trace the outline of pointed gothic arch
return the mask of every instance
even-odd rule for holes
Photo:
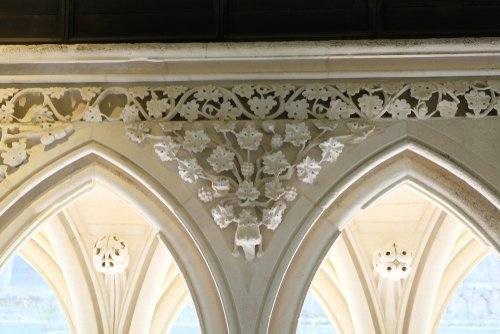
[[[269,322],[262,324],[261,332],[294,332],[303,301],[316,272],[333,243],[340,236],[340,228],[350,221],[357,211],[369,205],[380,196],[405,183],[409,183],[451,213],[457,216],[468,225],[479,238],[498,251],[500,247],[500,232],[496,223],[500,220],[500,198],[495,191],[495,187],[477,176],[482,173],[475,174],[458,162],[470,162],[474,157],[473,152],[462,152],[454,151],[458,144],[449,142],[449,138],[443,138],[443,142],[434,139],[441,137],[438,133],[433,133],[433,141],[425,137],[425,133],[435,132],[422,127],[417,131],[408,131],[391,139],[386,137],[383,143],[366,160],[359,159],[346,177],[336,184],[328,184],[329,189],[318,205],[319,209],[311,211],[283,254],[276,271],[283,275],[275,275],[275,281],[270,284],[270,289],[275,291],[276,298],[268,302],[263,309],[263,314],[270,313]],[[447,151],[461,159],[452,160]],[[482,163],[476,160],[476,169]]]
[[[154,225],[159,229],[161,241],[167,246],[184,276],[190,292],[197,308],[200,326],[204,332],[230,333],[237,326],[225,315],[231,312],[227,305],[231,305],[231,299],[223,303],[223,299],[229,299],[224,284],[215,256],[211,255],[210,247],[199,232],[189,222],[190,216],[175,204],[175,198],[169,194],[168,190],[141,168],[122,155],[97,142],[89,141],[72,146],[70,152],[65,152],[41,162],[34,168],[30,166],[14,176],[19,178],[15,188],[15,177],[11,183],[4,182],[4,191],[0,200],[2,210],[0,214],[2,224],[0,228],[0,261],[2,262],[12,254],[23,241],[27,239],[42,221],[87,192],[96,180],[107,185],[121,195],[144,215]]]

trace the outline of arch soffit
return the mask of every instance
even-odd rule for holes
[[[191,217],[180,205],[176,205],[175,199],[166,188],[135,164],[121,155],[97,142],[91,141],[67,154],[63,154],[45,165],[37,171],[31,171],[18,188],[10,187],[0,200],[0,215],[2,223],[0,230],[0,264],[12,255],[20,244],[29,237],[44,220],[90,191],[95,181],[104,184],[129,202],[154,225],[159,229],[162,242],[167,246],[184,276],[190,292],[196,305],[201,328],[207,332],[240,332],[230,315],[232,302],[229,296],[219,262],[202,234],[191,221]]]
[[[270,314],[268,323],[263,322],[259,332],[276,333],[278,329],[293,332],[307,291],[316,272],[333,243],[340,234],[340,229],[360,210],[367,207],[381,196],[404,184],[408,184],[451,214],[467,224],[479,238],[496,250],[500,252],[500,227],[496,222],[500,221],[500,197],[490,185],[495,182],[487,182],[461,163],[477,159],[476,166],[488,165],[477,158],[474,153],[460,148],[458,143],[452,142],[448,148],[452,155],[443,150],[444,145],[435,145],[424,137],[416,135],[417,131],[407,131],[403,136],[399,135],[391,141],[386,138],[384,146],[372,150],[373,154],[367,159],[359,159],[349,173],[337,183],[331,182],[325,185],[324,195],[317,200],[318,206],[315,210],[310,210],[294,233],[286,249],[283,249],[280,260],[276,265],[274,279],[270,284],[269,291],[277,297],[264,305],[262,314]],[[434,138],[443,136],[434,132]],[[297,286],[306,288],[297,290]],[[449,138],[442,139],[449,143]]]

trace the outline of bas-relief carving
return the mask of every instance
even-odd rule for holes
[[[262,243],[261,226],[274,231],[280,225],[288,202],[294,201],[297,195],[297,189],[292,185],[294,179],[307,184],[312,184],[325,164],[334,163],[340,156],[345,146],[352,146],[364,140],[374,131],[375,127],[361,122],[312,121],[306,122],[281,120],[258,122],[245,121],[235,122],[201,122],[190,125],[183,122],[143,122],[131,124],[127,128],[127,134],[132,141],[139,143],[151,142],[154,150],[162,162],[175,164],[181,177],[186,183],[198,184],[198,196],[201,201],[212,204],[211,213],[216,224],[223,229],[233,223],[237,225],[234,241],[233,255],[238,256],[237,246],[242,248],[247,261],[254,260],[256,248],[258,248],[257,256],[262,254]]]
[[[380,83],[294,84],[244,84],[225,86],[92,87],[7,88],[0,89],[0,181],[28,160],[34,146],[42,145],[48,150],[57,141],[72,134],[74,122],[85,122],[95,124],[103,122],[123,122],[130,140],[139,143],[152,141],[154,150],[162,161],[176,163],[180,178],[189,183],[199,183],[198,196],[203,202],[214,203],[211,212],[215,222],[223,229],[233,222],[237,224],[234,254],[238,254],[237,247],[242,247],[247,260],[251,260],[262,251],[261,225],[273,231],[280,225],[287,203],[293,201],[296,195],[293,179],[309,184],[313,183],[323,164],[335,162],[346,146],[353,145],[365,139],[376,127],[374,122],[385,118],[394,120],[466,117],[479,118],[498,115],[500,111],[500,80],[477,81],[409,82],[389,81]],[[207,124],[202,120],[213,120],[218,122]]]

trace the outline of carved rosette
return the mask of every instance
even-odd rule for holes
[[[98,239],[93,246],[93,263],[96,270],[107,275],[114,275],[123,273],[129,264],[129,255],[128,248],[124,241],[120,239],[115,235],[106,235]]]
[[[394,243],[377,250],[374,254],[373,265],[374,263],[374,271],[380,275],[380,277],[393,281],[398,281],[406,278],[410,275],[412,268],[413,254],[403,247]]]
[[[201,201],[211,204],[211,214],[216,224],[223,229],[233,223],[237,224],[234,243],[234,254],[238,255],[237,247],[242,247],[247,261],[253,260],[258,247],[257,255],[262,254],[262,243],[261,226],[274,231],[280,224],[288,203],[294,201],[298,192],[292,181],[297,180],[306,184],[312,184],[325,164],[334,163],[341,154],[346,146],[353,145],[363,140],[374,131],[374,126],[360,122],[340,122],[324,120],[316,120],[308,122],[284,121],[244,122],[220,122],[189,124],[181,122],[168,122],[162,123],[140,122],[127,126],[127,134],[131,140],[138,143],[151,142],[155,152],[162,161],[175,163],[180,176],[185,182],[198,185],[198,196]]]

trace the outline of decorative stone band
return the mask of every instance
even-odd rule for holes
[[[38,123],[58,121],[83,121],[95,123],[106,121],[118,121],[131,122],[145,120],[184,120],[188,121],[203,120],[266,120],[284,118],[297,120],[314,119],[328,119],[333,120],[353,118],[372,120],[383,118],[405,119],[410,118],[426,119],[433,117],[450,118],[463,116],[477,118],[500,114],[500,80],[476,81],[459,80],[443,82],[434,81],[416,82],[387,81],[379,83],[356,82],[328,84],[320,83],[298,85],[289,83],[279,84],[242,84],[230,86],[216,86],[212,85],[198,86],[110,87],[0,88],[0,123]]]

